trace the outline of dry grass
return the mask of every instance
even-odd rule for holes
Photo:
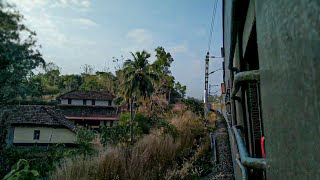
[[[103,160],[103,164],[99,170],[99,179],[157,179],[159,175],[163,174],[172,164],[173,160],[174,161],[177,148],[177,144],[173,142],[173,138],[167,135],[165,136],[148,135],[143,138],[132,147],[122,147],[112,148],[107,154]]]
[[[180,133],[179,137],[180,139],[181,147],[179,147],[183,149],[192,146],[194,143],[196,136],[202,133],[204,129],[202,128],[203,126],[202,122],[199,119],[199,117],[190,111],[186,111],[182,116],[183,117],[177,117],[172,119],[171,123],[175,126]]]
[[[97,167],[102,163],[101,160],[105,155],[105,153],[101,151],[98,155],[89,157],[79,156],[72,158],[67,158],[62,160],[61,165],[62,166],[57,166],[56,171],[51,175],[51,179],[54,180],[73,180],[75,179],[80,180],[84,180],[97,179],[98,170]]]
[[[187,148],[195,147],[196,139],[200,132],[203,134],[203,126],[201,121],[195,120],[199,118],[191,112],[187,111],[182,116],[173,118],[171,122],[179,131],[179,139],[173,139],[170,135],[164,134],[159,134],[159,131],[154,130],[153,132],[145,136],[132,146],[124,145],[120,145],[116,147],[111,147],[98,155],[90,158],[79,157],[71,159],[65,159],[61,166],[52,174],[52,179],[64,179],[68,180],[75,179],[127,179],[135,180],[146,179],[170,179],[178,174],[183,176],[185,174],[191,169],[193,158],[185,163],[180,171],[176,161],[178,153]],[[204,147],[200,146],[199,145],[194,155],[198,156],[198,154],[203,152]]]

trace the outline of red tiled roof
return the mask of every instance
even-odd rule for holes
[[[63,99],[85,99],[102,100],[112,100],[116,97],[110,93],[106,91],[93,91],[95,90],[89,91],[77,90],[73,90],[58,97],[58,98]]]
[[[94,120],[107,121],[111,121],[118,120],[118,118],[110,117],[73,117],[67,116],[64,118],[71,120]]]
[[[75,125],[71,122],[69,121],[53,107],[49,106],[27,105],[18,105],[16,106],[7,106],[5,111],[7,112],[7,116],[5,120],[7,123],[12,124],[34,125],[59,126],[63,126],[73,131],[75,131]]]

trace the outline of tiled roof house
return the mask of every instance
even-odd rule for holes
[[[25,145],[35,144],[42,145],[52,144],[56,143],[69,144],[74,144],[76,139],[75,132],[76,128],[75,124],[67,119],[58,111],[56,111],[54,107],[46,106],[22,105],[24,106],[9,106],[1,107],[2,114],[1,119],[8,128],[7,141],[8,144]]]
[[[94,129],[98,129],[103,126],[113,126],[118,121],[116,108],[113,102],[115,96],[108,92],[104,91],[89,91],[75,90],[64,94],[58,97],[57,99],[60,100],[60,104],[58,106],[65,118],[73,122],[78,126],[88,126]]]

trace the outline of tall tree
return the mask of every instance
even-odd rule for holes
[[[118,77],[114,76],[111,72],[96,72],[96,77],[97,75],[98,80],[101,85],[103,89],[115,95],[116,93],[116,89],[118,88],[118,84],[116,84],[117,78]]]
[[[123,83],[120,91],[125,100],[128,100],[130,105],[130,124],[131,142],[133,142],[133,128],[132,130],[133,122],[133,102],[136,97],[140,98],[141,97],[145,98],[150,97],[154,90],[154,84],[158,82],[159,78],[157,74],[153,71],[149,63],[148,58],[150,58],[150,54],[145,51],[140,52],[132,53],[132,60],[126,60],[124,64],[124,68],[119,74],[123,79]]]
[[[24,25],[21,22],[23,17],[17,11],[7,10],[8,8],[11,9],[8,5],[6,5],[0,0],[0,103],[4,103],[13,98],[19,96],[25,96],[27,86],[26,85],[29,79],[32,74],[32,70],[41,65],[44,65],[45,63],[39,50],[35,39],[36,33],[30,30]]]
[[[134,96],[146,98],[146,97],[150,97],[154,90],[154,84],[158,83],[159,78],[158,74],[152,69],[149,63],[148,58],[150,58],[150,54],[145,51],[140,52],[132,53],[131,52],[133,60],[126,60],[124,64],[123,75],[122,75],[124,80],[121,92],[126,99],[132,99],[133,97]]]
[[[72,74],[70,75],[62,75],[60,79],[59,85],[59,89],[63,91],[61,92],[67,92],[72,90],[76,90],[79,89],[83,82],[83,80],[81,76],[80,75]]]
[[[155,95],[165,95],[168,101],[170,101],[171,91],[173,90],[174,86],[174,78],[171,74],[170,68],[171,66],[171,64],[174,60],[171,55],[170,53],[166,52],[164,48],[162,47],[158,47],[155,49],[156,55],[156,59],[154,63],[152,64],[152,68],[158,73],[160,78],[160,82],[155,88]],[[156,99],[158,98],[154,98],[152,99]]]
[[[85,64],[83,65],[82,65],[80,69],[84,72],[82,74],[86,75],[90,75],[93,74],[94,70],[94,66],[93,65]]]
[[[186,86],[183,86],[179,83],[181,82],[177,82],[176,84],[175,82],[174,89],[176,91],[178,98],[184,98],[186,93]]]
[[[46,83],[50,86],[58,86],[58,85],[60,78],[60,68],[54,63],[52,62],[48,62],[50,63],[47,63],[45,67],[44,66],[45,72],[44,77],[46,81]]]

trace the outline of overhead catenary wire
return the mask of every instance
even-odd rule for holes
[[[215,0],[214,3],[212,14],[211,20],[209,33],[208,48],[208,53],[210,50],[212,38],[213,30],[215,19],[216,12],[218,0]]]
[[[208,85],[209,67],[209,61],[210,55],[209,55],[211,44],[213,32],[214,23],[215,19],[217,4],[218,0],[215,0],[214,3],[211,20],[209,34],[208,49],[205,61],[205,87],[204,94],[205,92],[204,101],[204,114],[206,125],[208,121]]]

